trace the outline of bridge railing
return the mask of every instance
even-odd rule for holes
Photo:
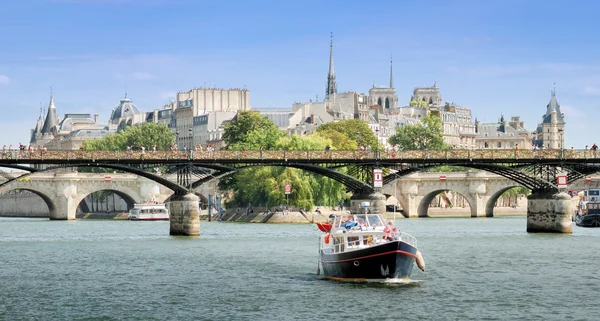
[[[266,151],[253,150],[241,151],[231,151],[227,150],[211,151],[101,151],[63,150],[33,151],[5,151],[0,154],[0,159],[11,159],[18,160],[22,159],[45,160],[76,160],[80,159],[91,160],[125,160],[129,159],[142,160],[179,160],[183,161],[194,160],[284,160],[292,159],[323,160],[396,159],[430,159],[434,160],[455,159],[481,160],[486,159],[559,159],[563,160],[574,159],[592,159],[600,157],[600,153],[587,150],[519,150],[499,149],[461,150],[410,150],[396,151],[386,150],[382,151],[370,150],[344,150],[326,151],[322,150]]]

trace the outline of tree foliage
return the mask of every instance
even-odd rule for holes
[[[350,138],[344,134],[335,130],[329,129],[319,130],[312,135],[316,136],[321,137],[330,141],[330,146],[332,150],[355,150],[358,148],[358,144],[356,140],[356,137]]]
[[[440,117],[432,115],[428,115],[428,116],[421,118],[421,122],[414,125],[407,125],[396,128],[396,133],[392,136],[388,140],[391,145],[396,145],[405,150],[419,150],[428,149],[432,150],[437,149],[446,149],[447,147],[443,139],[442,122]]]
[[[425,101],[421,100],[412,100],[409,102],[409,106],[412,107],[418,107],[425,108],[429,107],[429,103]]]
[[[317,133],[321,134],[322,132],[334,131],[342,134],[347,138],[356,142],[358,146],[370,146],[374,148],[377,146],[377,138],[371,129],[365,121],[358,119],[351,119],[328,123],[318,126]]]
[[[273,149],[279,140],[284,134],[274,123],[265,116],[256,111],[240,111],[232,121],[225,125],[224,129],[223,140],[227,145],[227,149],[240,150],[244,148],[258,150],[261,146],[266,150]]]
[[[316,205],[336,205],[346,200],[349,196],[344,185],[327,177],[298,169],[277,167],[261,167],[245,169],[235,174],[220,180],[219,189],[231,191],[232,198],[227,201],[227,206],[237,206],[260,205],[269,207],[288,206],[299,208],[310,209]],[[264,124],[260,126],[252,126],[248,120],[251,116],[255,122],[259,119],[255,116],[245,115],[239,123],[225,129],[226,137],[244,137],[244,141],[230,142],[234,149],[244,147],[251,149],[260,148],[282,150],[323,150],[327,145],[334,149],[334,141],[329,137],[345,137],[340,146],[356,146],[355,142],[350,140],[341,133],[336,134],[332,132],[325,135],[314,133],[308,136],[293,135],[285,138],[281,132],[270,131],[270,128],[276,128],[274,124]],[[292,189],[291,193],[286,195],[284,191],[285,184],[290,184]],[[275,144],[270,142],[277,136]],[[258,141],[256,137],[263,137]],[[233,131],[228,134],[229,130]],[[266,122],[270,122],[267,118]]]
[[[168,150],[174,142],[175,135],[165,124],[147,123],[140,124],[142,125],[129,126],[124,130],[97,140],[85,140],[82,145],[85,150],[125,150],[129,145],[139,149],[142,145],[147,149],[151,149],[155,145],[158,150]]]

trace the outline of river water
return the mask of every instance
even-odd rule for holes
[[[352,320],[597,320],[600,285],[599,261],[600,255],[600,230],[575,227],[572,235],[526,234],[526,217],[501,217],[497,218],[456,218],[398,219],[399,228],[415,236],[426,261],[426,273],[414,268],[412,281],[395,283],[345,283],[325,280],[316,275],[317,263],[318,232],[308,225],[241,224],[235,223],[201,222],[201,237],[170,237],[168,222],[145,222],[85,220],[67,221],[0,218],[0,320]]]

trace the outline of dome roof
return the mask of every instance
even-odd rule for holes
[[[128,99],[126,95],[125,98],[121,100],[119,105],[114,108],[112,112],[110,117],[109,122],[114,124],[118,124],[120,119],[130,117],[135,114],[138,114],[139,112],[136,106],[133,104],[131,99]]]

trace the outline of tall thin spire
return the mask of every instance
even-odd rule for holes
[[[52,88],[50,88],[50,100],[48,108],[48,112],[46,117],[44,121],[44,124],[41,131],[43,135],[52,135],[51,130],[52,132],[52,128],[58,125],[58,120],[56,114],[56,108],[53,99],[53,95]]]
[[[390,55],[390,81],[389,86],[390,88],[394,88],[393,85],[393,58],[391,53]]]
[[[551,94],[553,98],[556,94],[556,85],[554,81],[553,85],[553,89],[551,93]]]
[[[330,51],[329,70],[327,78],[327,86],[326,91],[325,100],[328,101],[332,100],[332,96],[334,96],[337,92],[336,79],[334,71],[333,50],[333,37],[331,32],[330,45]]]

